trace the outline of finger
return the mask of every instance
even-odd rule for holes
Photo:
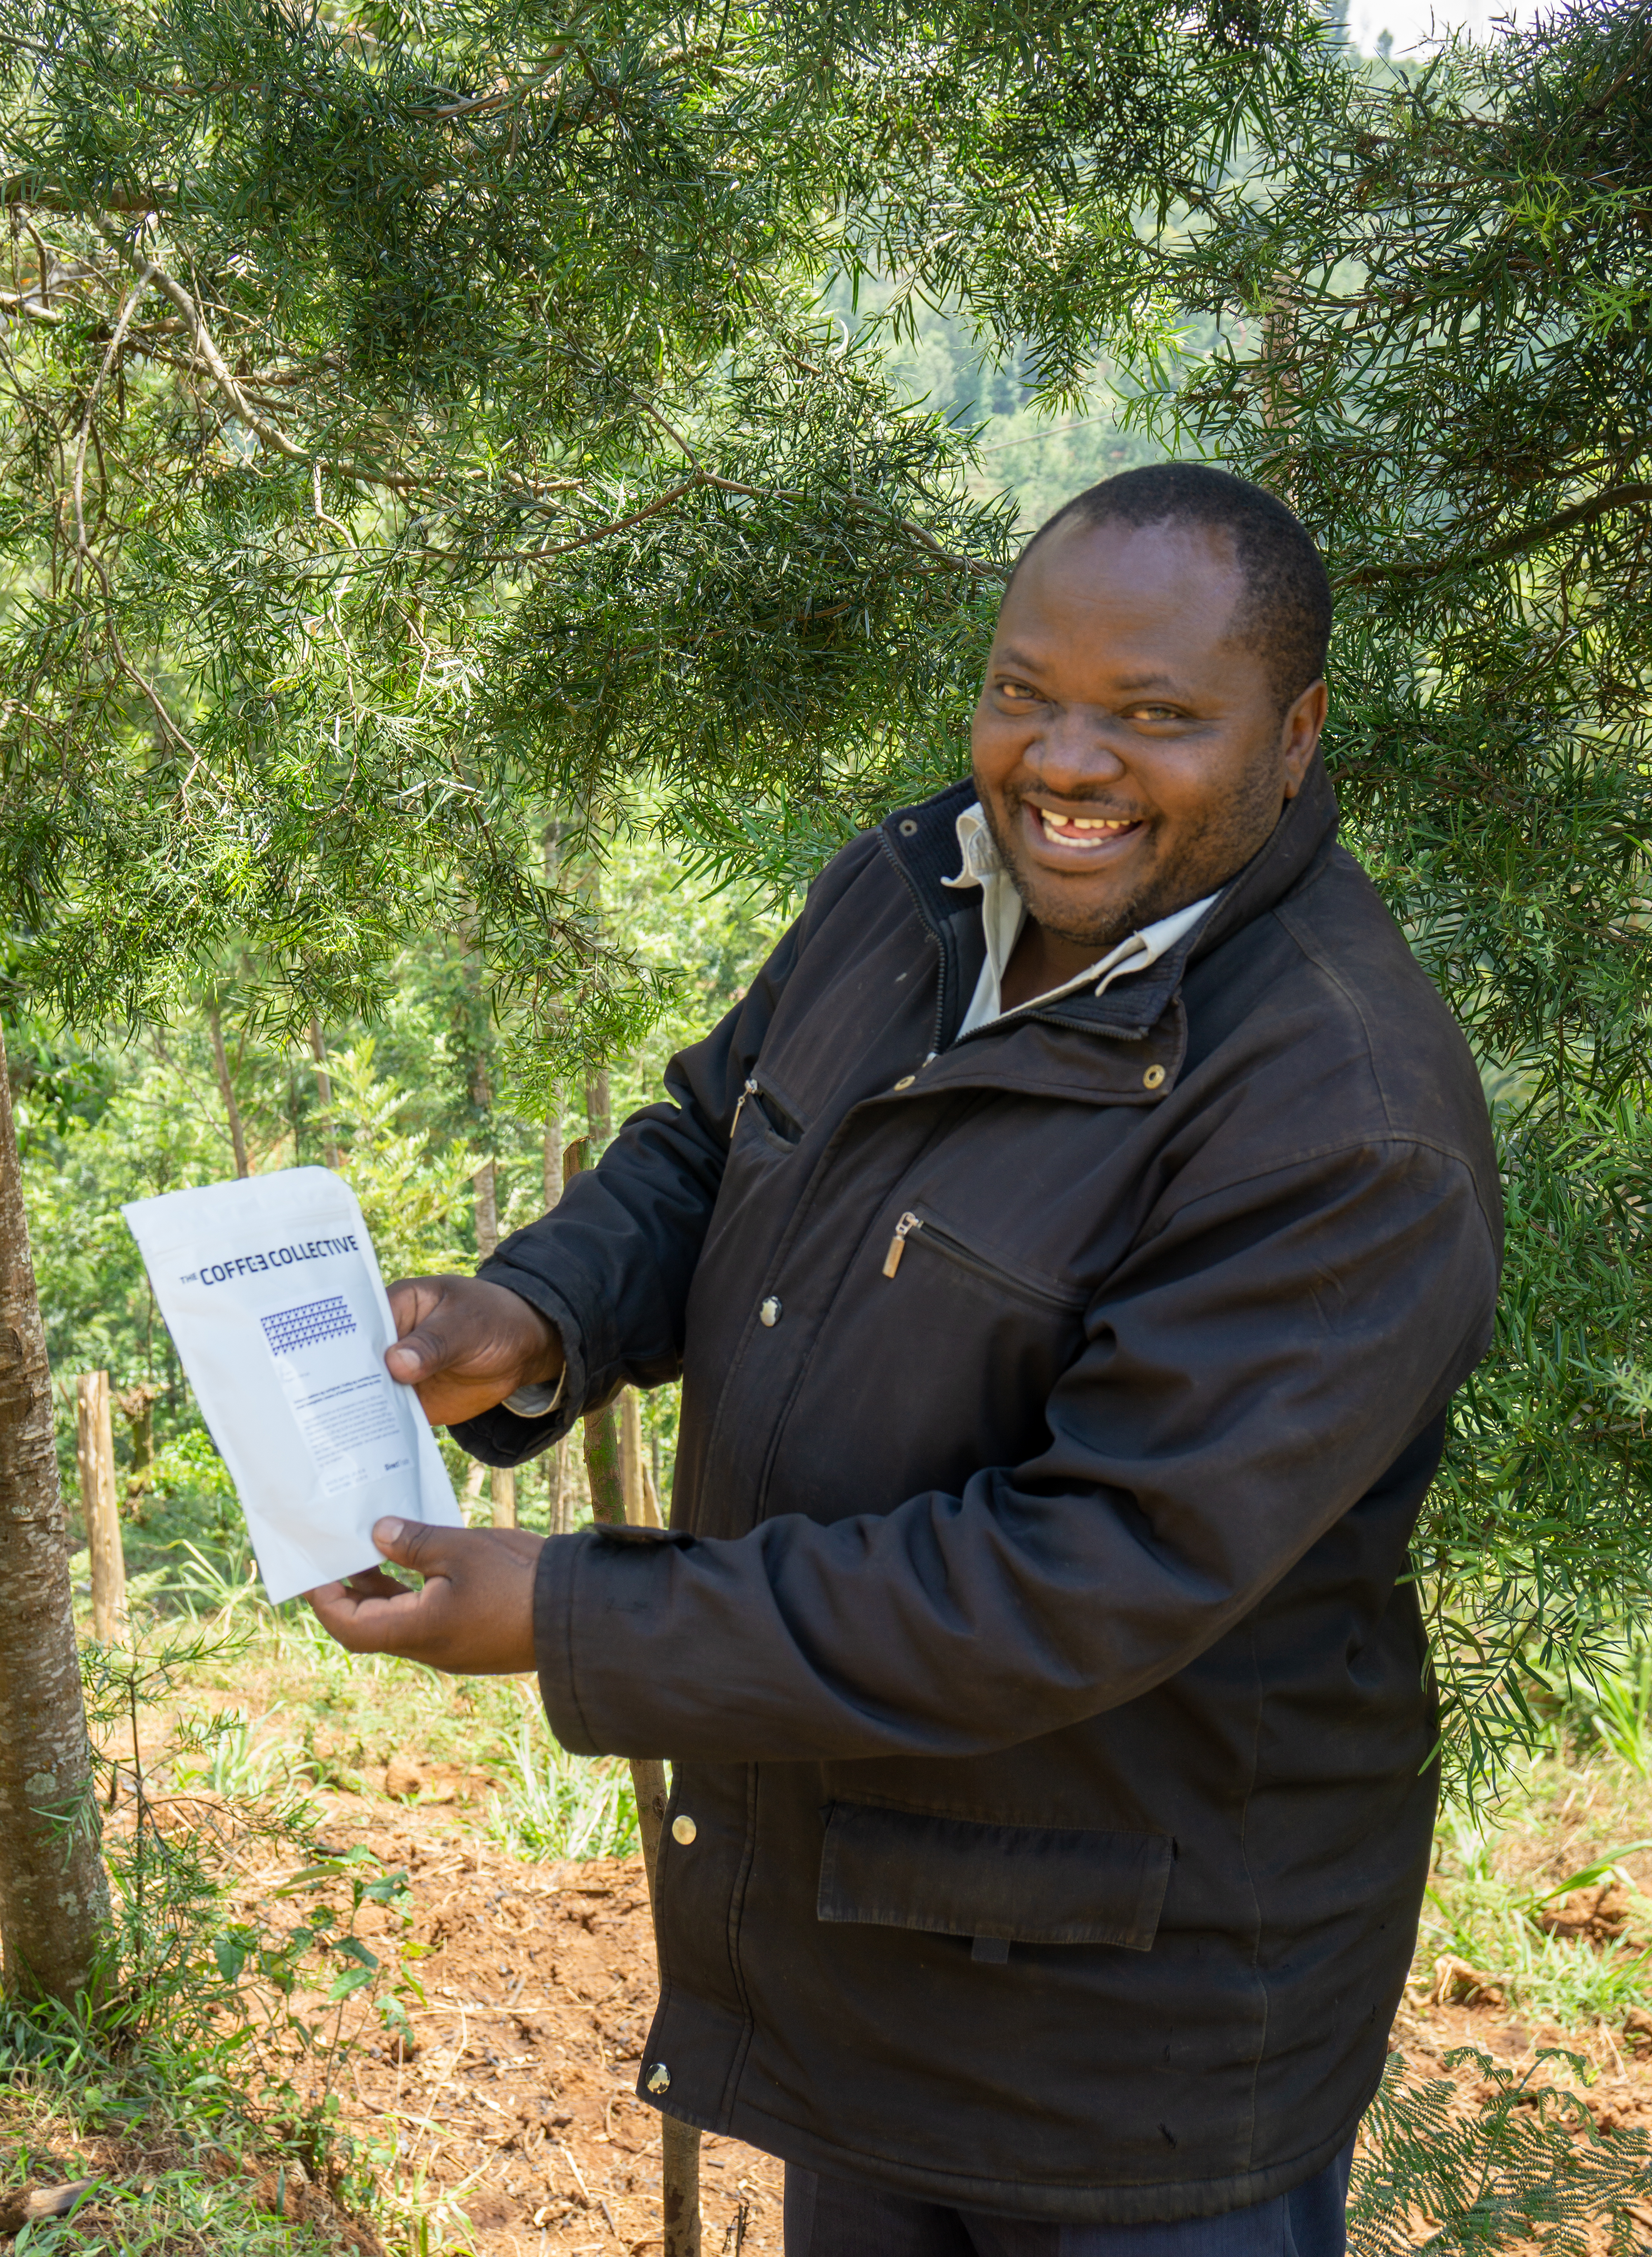
[[[386,1352],[386,1365],[393,1377],[404,1384],[414,1384],[439,1371],[454,1358],[452,1346],[443,1328],[427,1315],[406,1333]]]
[[[372,1532],[372,1543],[384,1557],[400,1566],[410,1567],[429,1580],[444,1573],[442,1554],[450,1547],[443,1539],[466,1540],[473,1532],[386,1517],[376,1522]],[[399,1591],[408,1588],[398,1583],[394,1588]]]
[[[344,1587],[334,1585],[308,1594],[310,1604],[330,1635],[346,1650],[357,1653],[390,1652],[420,1659],[432,1643],[430,1587],[416,1591],[400,1586],[395,1598],[358,1598]]]
[[[350,1595],[359,1599],[370,1597],[391,1598],[405,1592],[409,1587],[386,1574],[381,1567],[376,1566],[370,1569],[356,1572],[347,1580]]]
[[[386,1291],[398,1336],[405,1336],[435,1307],[441,1298],[443,1281],[441,1277],[427,1276],[397,1280],[388,1285]]]

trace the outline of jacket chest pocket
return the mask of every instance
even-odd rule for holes
[[[967,1279],[996,1295],[1007,1295],[1036,1309],[1076,1316],[1083,1305],[1083,1295],[1060,1282],[1011,1263],[920,1207],[904,1211],[897,1219],[883,1260],[882,1276],[891,1282],[898,1277],[910,1248],[949,1265],[954,1283]]]
[[[987,1823],[840,1801],[829,1810],[816,1912],[822,1921],[856,1923],[972,1937],[975,1959],[1002,1963],[1011,1942],[1050,1945],[1094,1943],[1146,1952],[1153,1943],[1175,1850],[1170,1835]]]
[[[749,1136],[775,1149],[789,1151],[800,1142],[804,1128],[779,1096],[764,1087],[758,1079],[752,1077],[746,1079],[736,1103],[729,1136],[731,1150],[740,1143],[743,1122]]]

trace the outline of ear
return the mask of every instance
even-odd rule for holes
[[[1322,677],[1299,696],[1283,718],[1280,744],[1284,781],[1284,798],[1288,801],[1296,796],[1317,748],[1328,711],[1328,690]]]

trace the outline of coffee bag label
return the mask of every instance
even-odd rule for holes
[[[166,1194],[123,1206],[203,1417],[236,1485],[266,1588],[273,1603],[377,1563],[370,1528],[382,1515],[456,1525],[462,1520],[437,1446],[415,1393],[392,1381],[382,1359],[396,1332],[361,1210],[347,1184],[328,1169],[302,1168]]]

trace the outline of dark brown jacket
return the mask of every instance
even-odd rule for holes
[[[546,1545],[536,1593],[540,1678],[554,1730],[571,1749],[669,1755],[692,1840],[663,1850],[663,1995],[642,2068],[670,2112],[805,2165],[947,2202],[1069,2220],[1176,2219],[1260,2201],[1310,2175],[1340,2148],[1373,2091],[1413,1942],[1434,1815],[1433,1719],[1407,1541],[1440,1453],[1447,1402],[1487,1344],[1498,1273],[1500,1203],[1485,1102],[1464,1042],[1361,871],[1334,842],[1335,802],[1317,765],[1267,845],[1181,945],[1145,973],[953,1039],[983,955],[978,894],[946,890],[967,784],[900,814],[838,856],[741,1005],[668,1074],[672,1100],[635,1115],[596,1171],[484,1267],[561,1327],[573,1412],[684,1375],[671,1534],[637,1541],[593,1532]],[[564,1428],[495,1412],[463,1431],[478,1455],[516,1462]]]

